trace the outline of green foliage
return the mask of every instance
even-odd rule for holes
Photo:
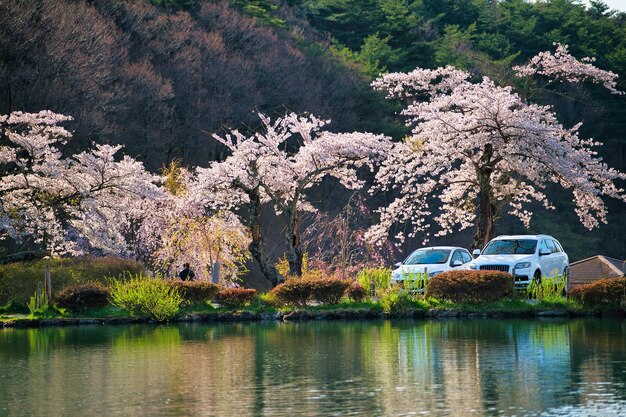
[[[513,278],[510,274],[496,271],[475,271],[455,270],[436,275],[430,280],[425,297],[432,297],[443,300],[447,300],[459,303],[478,303],[494,301],[508,296],[513,293],[514,282]]]
[[[257,292],[255,289],[245,288],[226,288],[221,290],[217,294],[217,301],[221,304],[227,307],[235,308],[239,308],[245,305],[249,304],[255,299]]]
[[[232,5],[242,10],[247,15],[256,19],[261,23],[265,25],[277,28],[287,28],[286,21],[273,15],[278,7],[270,1],[266,0],[230,0]]]
[[[429,279],[428,273],[419,273],[412,272],[408,273],[403,273],[403,281],[402,285],[405,290],[411,292],[418,292],[423,293],[427,290]]]
[[[159,322],[166,321],[173,318],[178,314],[183,298],[178,290],[174,289],[167,281],[159,278],[151,278],[138,274],[127,280],[112,279],[109,283],[110,289],[110,300],[112,304],[125,310],[130,316],[135,317],[149,318]]]
[[[25,305],[37,287],[37,283],[44,281],[44,267],[49,264],[51,268],[53,299],[56,292],[71,285],[92,282],[106,283],[106,277],[114,277],[125,273],[134,274],[142,272],[143,266],[140,262],[127,259],[111,257],[86,257],[80,258],[45,259],[25,262],[0,264],[0,305],[12,300]]]
[[[543,277],[539,280],[532,280],[527,289],[527,293],[530,298],[552,302],[564,299],[566,280],[562,277],[556,276],[558,277]]]
[[[374,286],[377,293],[382,293],[388,290],[390,285],[391,269],[387,268],[368,268],[363,269],[357,273],[357,280],[362,287],[370,294],[372,291],[372,282]]]
[[[29,313],[29,310],[27,306],[21,303],[18,303],[14,301],[9,301],[9,302],[2,306],[0,306],[0,314],[25,314]]]
[[[109,292],[108,288],[101,284],[95,283],[88,283],[86,284],[78,284],[67,287],[60,291],[55,297],[55,304],[59,307],[66,309],[72,312],[78,312],[90,309],[107,306],[109,303]]]
[[[413,307],[414,301],[411,296],[407,291],[397,289],[393,289],[384,294],[380,299],[380,304],[384,312],[390,314],[397,314],[402,313],[407,311]]]
[[[602,279],[586,284],[578,285],[568,290],[568,297],[581,302],[587,306],[616,306],[626,300],[626,277],[620,278],[612,278]]]
[[[177,281],[168,281],[170,285],[180,293],[183,298],[185,304],[190,305],[202,304],[215,298],[221,288],[217,285],[207,281]]]
[[[34,318],[51,318],[56,317],[64,313],[51,304],[44,290],[42,293],[36,292],[31,296],[27,305],[30,313],[30,316]]]

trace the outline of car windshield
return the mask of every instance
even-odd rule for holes
[[[404,265],[436,264],[442,264],[446,262],[450,253],[450,250],[442,249],[421,249],[412,253],[407,259],[404,263]]]
[[[534,254],[538,240],[524,239],[512,239],[510,240],[494,240],[489,243],[482,253],[482,255],[518,254],[525,254],[527,255]]]

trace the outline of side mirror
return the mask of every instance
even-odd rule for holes
[[[544,248],[540,249],[539,254],[540,256],[549,255],[551,254],[551,251],[547,249],[542,249]]]
[[[401,267],[403,265],[402,262],[397,262],[395,265],[395,267]]]
[[[475,249],[472,253],[472,254],[474,257],[478,257],[481,253],[481,250],[479,249]]]
[[[453,261],[452,266],[455,267],[463,265],[462,261],[458,260],[454,260],[456,261]]]

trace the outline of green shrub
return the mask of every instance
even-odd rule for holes
[[[360,284],[368,293],[372,293],[372,282],[376,283],[374,289],[378,292],[384,292],[388,290],[390,285],[391,271],[389,268],[365,268],[357,273],[357,280]]]
[[[462,303],[471,303],[490,302],[508,296],[513,293],[514,285],[514,280],[511,274],[497,271],[481,271],[455,270],[439,274],[430,279],[426,294],[426,297],[433,297],[439,299]]]
[[[324,279],[320,280],[308,280],[304,281],[311,287],[311,298],[319,303],[324,304],[333,305],[339,303],[350,283],[349,281],[338,279]]]
[[[429,279],[428,273],[409,272],[403,274],[403,287],[406,291],[423,293],[427,290]]]
[[[618,305],[621,301],[626,299],[626,277],[620,278],[612,278],[602,279],[586,284],[578,285],[568,290],[568,297],[572,298],[581,302],[586,305],[592,306],[609,305]]]
[[[531,298],[551,302],[559,301],[564,299],[566,281],[560,277],[549,278],[544,276],[542,279],[538,281],[533,279],[529,285],[526,291],[530,299]]]
[[[36,291],[33,296],[31,296],[27,304],[31,317],[38,318],[50,318],[58,316],[64,313],[51,304],[44,290],[40,293]]]
[[[24,262],[0,264],[0,305],[12,301],[26,305],[30,297],[37,288],[37,282],[44,282],[44,267],[49,264],[51,268],[53,299],[58,291],[71,285],[92,282],[106,283],[107,277],[115,277],[125,273],[136,274],[142,272],[143,266],[140,262],[127,259],[111,257],[84,257],[78,258],[46,259]]]
[[[392,314],[400,313],[408,311],[413,305],[413,300],[411,296],[407,291],[394,288],[383,295],[380,299],[380,303],[382,308],[385,313]]]
[[[16,301],[9,301],[9,302],[5,304],[6,305],[0,307],[0,314],[25,314],[29,313],[29,311],[28,307],[24,304],[15,302]]]
[[[110,300],[112,304],[121,308],[128,312],[132,317],[141,317],[150,318],[160,322],[168,320],[175,317],[183,300],[181,294],[166,281],[158,278],[151,278],[140,275],[136,275],[127,280],[110,280]]]
[[[55,304],[59,307],[64,308],[72,312],[78,312],[93,308],[103,307],[109,304],[109,292],[108,288],[101,284],[95,283],[72,285],[58,292],[55,298]]]
[[[171,286],[181,294],[184,300],[185,304],[192,305],[202,304],[215,298],[220,289],[219,285],[206,281],[177,281],[169,281]]]
[[[271,297],[280,305],[287,305],[299,307],[305,306],[311,295],[311,286],[307,283],[310,281],[294,278],[290,278],[285,282],[273,288],[270,292]]]
[[[257,292],[255,289],[243,288],[226,288],[219,291],[216,298],[219,303],[223,305],[228,307],[235,308],[241,307],[251,302],[255,299]]]
[[[367,297],[367,292],[360,283],[356,282],[352,282],[345,291],[345,295],[352,300],[356,302],[360,302]]]

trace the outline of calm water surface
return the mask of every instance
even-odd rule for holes
[[[181,415],[220,416],[403,416],[407,415],[430,416],[626,416],[626,320],[565,320],[475,320],[356,322],[328,322],[153,326],[96,326],[65,328],[0,330],[0,416],[177,416]]]

